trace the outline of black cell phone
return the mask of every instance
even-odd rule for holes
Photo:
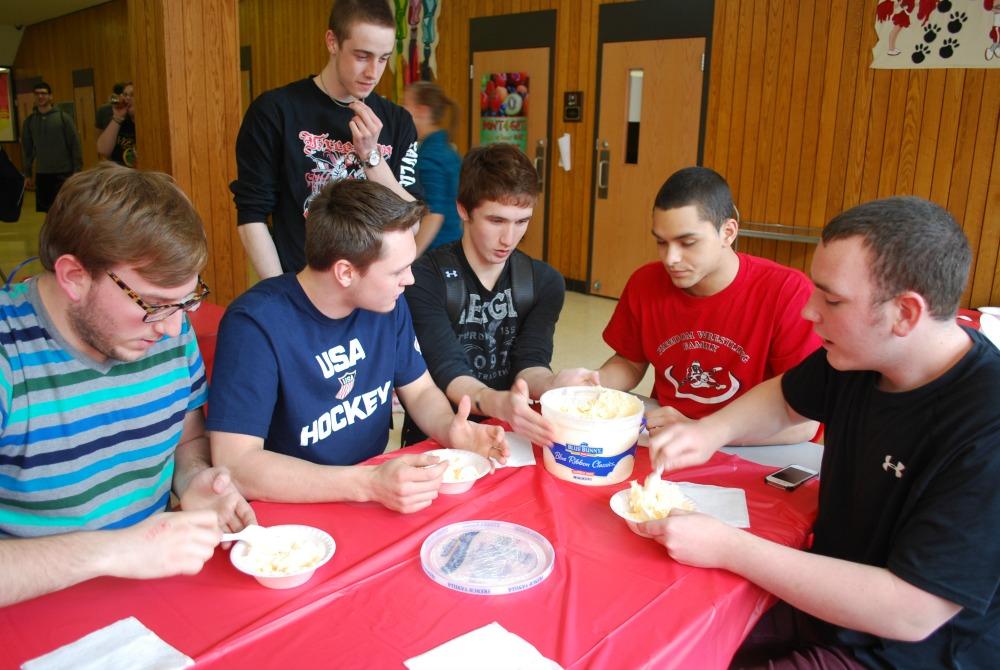
[[[766,476],[765,480],[767,484],[790,491],[795,489],[805,482],[814,477],[816,477],[818,473],[814,470],[798,465],[790,465]]]

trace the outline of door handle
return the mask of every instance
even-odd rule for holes
[[[610,174],[610,154],[608,142],[603,140],[597,140],[595,148],[597,161],[597,176],[596,183],[598,199],[607,199],[608,195],[608,186]]]
[[[535,150],[534,166],[538,175],[538,187],[540,193],[544,193],[545,181],[545,141],[540,139],[537,142]]]

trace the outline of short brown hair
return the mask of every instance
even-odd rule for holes
[[[328,183],[310,203],[306,221],[305,253],[308,266],[315,271],[327,271],[339,260],[346,260],[363,272],[380,256],[383,236],[386,232],[407,230],[419,222],[427,210],[421,203],[406,201],[381,184],[366,180],[341,180]]]
[[[208,258],[207,242],[202,221],[191,203],[169,175],[157,172],[141,172],[104,161],[96,167],[73,175],[65,182],[48,213],[40,232],[39,247],[40,262],[47,271],[54,271],[55,262],[61,255],[72,254],[94,278],[120,264],[132,266],[146,280],[162,287],[175,287],[187,282],[204,268]]]
[[[888,301],[906,291],[918,293],[927,301],[930,317],[940,321],[947,321],[955,318],[968,278],[972,255],[968,241],[962,229],[948,211],[933,202],[913,196],[897,196],[863,203],[836,216],[822,229],[823,244],[859,236],[872,255],[870,273],[877,289],[874,303]]]
[[[341,44],[350,37],[350,31],[355,23],[365,23],[393,29],[396,28],[395,19],[386,0],[335,0],[331,8],[328,23],[328,27],[333,33],[338,43]]]
[[[486,200],[524,207],[533,207],[540,192],[537,171],[529,158],[515,145],[503,143],[497,143],[473,148],[466,154],[461,167],[457,200],[469,213]]]

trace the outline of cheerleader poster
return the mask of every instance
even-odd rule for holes
[[[876,6],[875,27],[879,38],[873,50],[872,69],[932,68],[1000,68],[1000,0],[880,0]]]
[[[14,116],[13,83],[11,79],[11,69],[0,67],[0,141],[5,142],[11,142],[16,140],[16,124]]]

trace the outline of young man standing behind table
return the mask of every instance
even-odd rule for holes
[[[463,396],[472,397],[475,415],[506,420],[514,430],[537,444],[549,446],[554,440],[550,423],[530,407],[529,398],[537,398],[549,388],[592,382],[593,372],[573,369],[555,376],[550,369],[555,326],[564,301],[564,280],[557,271],[543,261],[532,259],[515,249],[527,230],[538,193],[538,175],[528,156],[511,144],[492,144],[471,149],[461,165],[457,208],[465,227],[461,239],[425,253],[413,267],[415,283],[406,289],[406,297],[413,314],[414,326],[434,381],[456,405]],[[402,437],[404,446],[425,439],[407,414]]]
[[[220,325],[211,389],[209,423],[213,456],[231,469],[237,485],[249,498],[290,502],[375,501],[395,510],[411,513],[429,505],[438,494],[446,464],[428,455],[402,455],[374,467],[357,464],[384,451],[391,422],[391,397],[394,387],[422,429],[444,446],[465,448],[504,462],[507,452],[501,428],[468,422],[469,398],[461,400],[457,417],[425,368],[402,292],[413,280],[410,269],[417,252],[412,228],[427,211],[418,203],[404,201],[384,186],[368,181],[347,180],[328,184],[310,206],[305,248],[308,265],[298,274],[288,273],[260,282],[230,305]]]
[[[0,293],[0,368],[3,382],[0,398],[0,606],[46,593],[101,575],[146,578],[195,573],[212,554],[223,530],[238,530],[255,519],[252,510],[232,485],[225,469],[211,467],[202,409],[206,394],[204,368],[185,311],[196,309],[208,291],[198,276],[208,254],[201,219],[168,175],[138,172],[108,163],[73,176],[64,184],[41,229],[39,248],[44,273]],[[171,489],[179,496],[182,512],[165,513]]]
[[[393,52],[395,41],[395,20],[386,0],[336,0],[332,7],[325,39],[330,58],[320,73],[263,94],[250,105],[238,135],[236,148],[238,177],[230,186],[237,207],[240,238],[259,277],[264,278],[301,270],[307,264],[304,252],[305,218],[311,202],[327,182],[348,179],[368,179],[388,187],[406,201],[414,198],[406,189],[416,191],[417,133],[409,113],[373,92]],[[270,230],[266,223],[268,215],[272,218]]]
[[[812,287],[802,272],[733,250],[739,226],[730,188],[722,176],[706,167],[689,167],[676,172],[662,186],[655,199],[652,216],[652,232],[661,260],[638,268],[630,278],[603,336],[615,353],[598,371],[603,386],[629,391],[641,381],[650,363],[656,371],[652,394],[662,408],[646,412],[651,430],[679,420],[696,419],[714,412],[759,383],[796,365],[821,344],[800,313],[811,293]],[[816,434],[817,423],[793,427],[746,444],[793,444],[808,440]]]
[[[826,226],[811,266],[816,290],[803,312],[822,339],[824,347],[779,378],[768,380],[719,412],[696,423],[671,426],[651,438],[653,460],[668,470],[699,464],[725,443],[773,433],[807,418],[822,421],[827,427],[814,540],[810,551],[795,550],[721,524],[702,514],[673,515],[645,526],[676,560],[692,565],[726,569],[752,581],[784,600],[762,619],[737,656],[736,666],[772,662],[774,668],[992,668],[1000,658],[1000,541],[1000,407],[995,399],[1000,380],[1000,353],[981,333],[957,325],[956,318],[972,255],[962,230],[945,210],[919,198],[901,197],[867,203],[842,213]]]

